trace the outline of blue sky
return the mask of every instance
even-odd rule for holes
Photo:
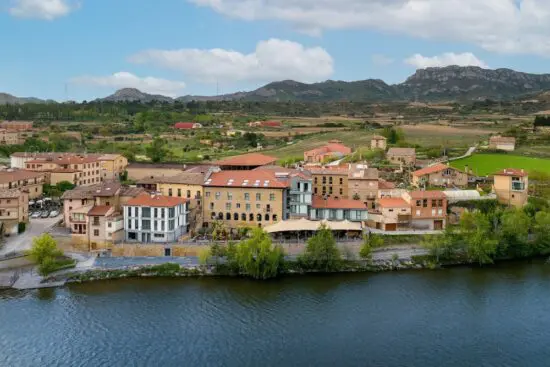
[[[73,100],[91,99],[107,95],[122,87],[136,87],[146,92],[177,96],[189,94],[215,95],[217,84],[221,93],[253,89],[274,80],[291,79],[307,82],[323,81],[327,79],[348,80],[378,78],[390,83],[401,82],[417,68],[452,64],[475,65],[492,68],[505,67],[528,72],[544,73],[550,53],[550,4],[542,0],[325,0],[30,0],[0,0],[0,34],[4,35],[0,55],[0,91],[16,95],[65,100],[67,94]]]

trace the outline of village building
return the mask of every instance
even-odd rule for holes
[[[78,155],[67,155],[54,158],[36,158],[31,160],[27,160],[25,164],[27,170],[45,173],[46,183],[51,185],[55,185],[60,182],[66,181],[74,184],[78,186],[87,186],[96,184],[102,182],[101,171],[101,166],[97,157],[89,157]]]
[[[101,174],[102,180],[112,180],[119,179],[124,173],[128,164],[128,159],[120,154],[102,154],[104,155],[99,155],[98,159],[101,165]]]
[[[178,122],[174,124],[174,128],[180,130],[186,130],[195,129],[199,129],[203,127],[202,124],[194,122]]]
[[[395,165],[415,166],[416,162],[416,152],[414,148],[390,148],[387,153],[386,156],[389,162]]]
[[[213,164],[220,167],[221,170],[252,170],[262,166],[273,165],[277,160],[277,158],[264,155],[260,153],[249,153],[241,155],[229,157],[215,162]]]
[[[468,174],[445,164],[440,163],[423,168],[412,173],[412,184],[417,187],[435,186],[444,187],[456,187],[463,188],[468,186]]]
[[[346,199],[325,198],[318,196],[313,196],[313,201],[311,206],[310,215],[310,220],[317,220],[340,221],[346,220],[354,222],[361,222],[367,220],[368,210],[366,205],[360,201],[356,200]]]
[[[9,189],[19,189],[23,192],[28,192],[30,200],[35,199],[43,195],[43,185],[45,182],[45,176],[43,173],[24,170],[16,169],[7,169],[5,170],[0,170],[0,189],[8,190]]]
[[[19,121],[15,120],[13,121],[4,121],[0,123],[0,128],[3,129],[19,131],[29,131],[33,129],[33,122],[31,121]]]
[[[498,201],[502,204],[520,208],[526,205],[528,201],[528,196],[529,178],[527,172],[521,169],[508,168],[493,174],[494,179],[493,190],[497,197]]]
[[[163,196],[154,194],[142,193],[124,204],[123,208],[124,219],[125,241],[129,242],[152,243],[173,243],[178,241],[183,234],[187,233],[189,224],[188,219],[188,200],[184,198]]]
[[[348,177],[349,175],[349,168],[337,166],[338,167],[327,167],[315,169],[310,169],[313,181],[313,195],[345,199],[349,198],[348,188],[349,189]]]
[[[128,164],[126,168],[128,178],[132,180],[139,181],[148,178],[171,177],[183,172],[189,167],[185,164],[163,163],[133,163]]]
[[[377,168],[369,168],[358,165],[348,173],[348,197],[355,200],[358,200],[364,203],[370,208],[375,208],[375,202],[378,196],[379,186],[379,173]]]
[[[0,145],[14,145],[23,144],[25,140],[21,133],[19,131],[15,130],[10,130],[2,128],[0,128]]]
[[[351,153],[352,149],[342,144],[342,142],[338,140],[331,140],[328,144],[322,147],[318,148],[308,151],[304,152],[304,161],[307,163],[322,163],[329,159],[336,159],[341,158]]]
[[[384,136],[376,135],[371,138],[371,149],[378,149],[385,150],[387,147],[387,140]]]
[[[2,233],[5,235],[16,235],[19,231],[19,223],[24,223],[28,222],[29,216],[28,217],[29,196],[28,192],[18,189],[8,189],[0,188],[0,224],[2,228]]]
[[[514,151],[515,149],[516,142],[516,138],[512,137],[505,137],[498,135],[496,136],[491,136],[489,139],[489,149],[508,151]]]
[[[447,196],[441,191],[413,191],[404,194],[403,197],[409,204],[411,208],[411,228],[418,230],[442,230],[446,227],[447,209]]]
[[[380,230],[393,232],[394,231],[409,229],[411,224],[411,205],[401,197],[394,198],[382,198],[378,200],[377,210],[369,210],[367,226]]]

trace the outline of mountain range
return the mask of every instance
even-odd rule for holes
[[[402,83],[390,85],[379,79],[370,79],[358,81],[337,81],[329,80],[324,82],[309,84],[288,80],[270,83],[253,91],[232,93],[218,96],[183,96],[175,99],[165,96],[147,94],[133,88],[124,88],[109,96],[95,101],[133,101],[146,102],[157,101],[172,102],[176,100],[181,102],[200,101],[232,100],[278,102],[294,101],[305,102],[337,102],[342,101],[361,102],[420,101],[426,102],[479,100],[488,99],[502,100],[519,98],[550,90],[550,74],[534,74],[519,72],[509,69],[498,69],[494,70],[474,67],[447,66],[449,67],[419,69]],[[6,94],[0,94],[0,104],[13,103],[45,102],[37,99],[27,98],[22,99]]]

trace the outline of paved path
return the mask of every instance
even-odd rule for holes
[[[31,248],[33,238],[49,231],[62,217],[56,217],[58,218],[32,219],[28,225],[25,232],[19,235],[14,235],[5,238],[4,246],[0,250],[0,255],[15,252],[21,252]]]
[[[477,147],[478,146],[471,146],[464,155],[457,157],[448,159],[449,162],[465,158],[470,156],[476,151]]]

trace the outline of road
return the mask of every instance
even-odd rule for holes
[[[478,146],[471,146],[464,155],[458,157],[452,158],[451,158],[447,161],[453,161],[465,158],[470,156],[476,151],[477,147]]]
[[[0,250],[0,255],[1,255],[13,252],[20,252],[31,248],[33,238],[47,232],[62,218],[59,215],[57,218],[31,219],[24,233],[16,236],[5,237],[4,246]]]

